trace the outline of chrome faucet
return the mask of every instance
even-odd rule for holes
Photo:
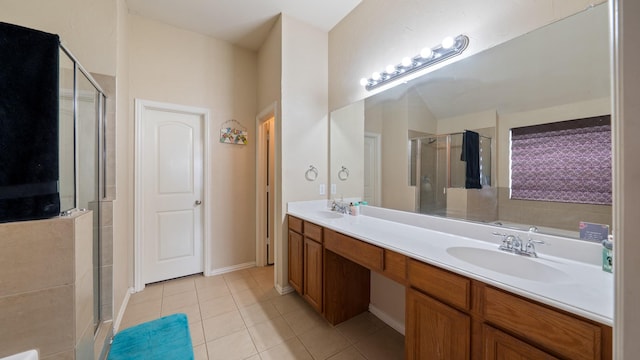
[[[500,236],[502,237],[502,243],[499,247],[499,250],[510,252],[519,255],[527,256],[532,257],[538,257],[535,247],[535,244],[545,244],[545,242],[540,240],[533,240],[530,236],[526,243],[517,235],[507,234],[495,232],[494,231],[493,235]]]
[[[341,201],[339,201],[333,200],[331,206],[331,210],[340,213],[345,214],[349,214],[349,206],[348,204]]]

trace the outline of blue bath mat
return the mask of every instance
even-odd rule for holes
[[[169,360],[193,360],[194,356],[187,318],[186,314],[174,314],[120,331],[115,335],[108,358],[108,360],[154,360],[158,359]]]

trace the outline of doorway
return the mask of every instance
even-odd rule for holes
[[[257,198],[256,221],[257,225],[256,254],[256,266],[274,265],[276,260],[276,240],[275,236],[276,232],[275,226],[276,212],[276,186],[277,182],[276,169],[276,118],[274,108],[269,108],[256,117],[258,131],[257,160],[257,175],[256,190]]]
[[[208,110],[136,99],[136,165],[135,228],[136,232],[135,247],[135,283],[136,291],[142,290],[146,284],[204,272],[207,264],[205,253],[207,249],[206,242],[208,232],[206,220],[209,207],[206,199],[207,171],[208,119]]]

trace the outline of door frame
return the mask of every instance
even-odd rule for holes
[[[278,136],[280,126],[278,121],[277,106],[277,102],[274,102],[260,112],[256,117],[257,140],[259,144],[256,148],[256,211],[255,215],[256,219],[256,266],[266,266],[266,237],[265,224],[266,226],[265,213],[266,201],[263,193],[266,185],[265,172],[265,155],[261,148],[264,140],[263,127],[264,122],[272,118],[274,122],[273,127],[274,131],[271,135],[271,140],[275,142],[274,151],[271,155],[273,160],[274,166],[273,183],[270,188],[270,192],[272,192],[274,201],[271,207],[273,214],[274,224],[270,224],[274,232],[274,238],[272,242],[274,255],[274,268],[278,268],[279,257],[277,249],[281,247],[278,235],[279,231],[278,221],[279,217],[278,208],[280,203],[279,194],[280,174],[278,170],[280,161],[278,154],[278,149],[280,145]]]
[[[206,220],[210,218],[211,210],[211,201],[210,196],[212,187],[211,164],[211,158],[210,113],[209,109],[147,100],[134,98],[135,110],[134,124],[135,128],[134,183],[134,292],[144,291],[145,286],[142,276],[143,268],[143,257],[144,242],[142,222],[142,189],[143,185],[140,180],[142,179],[142,138],[143,134],[142,127],[142,118],[144,110],[155,110],[182,113],[201,116],[203,120],[202,136],[203,144],[203,211],[202,215],[203,233],[203,268],[205,277],[211,275],[210,241],[211,237],[211,222]]]
[[[382,191],[381,187],[382,181],[381,179],[382,175],[382,171],[381,167],[382,163],[381,154],[381,148],[382,144],[381,139],[381,134],[372,132],[365,132],[364,137],[373,139],[375,146],[374,153],[375,151],[375,165],[376,167],[374,177],[374,199],[377,204],[369,204],[372,205],[382,207]]]

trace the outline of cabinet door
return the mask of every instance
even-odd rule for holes
[[[429,297],[409,287],[407,291],[406,324],[406,341],[405,345],[406,359],[453,360],[469,360],[470,354],[471,320],[469,316],[455,309]]]
[[[483,360],[558,360],[558,358],[552,356],[530,345],[507,334],[487,325],[483,325]]]
[[[303,236],[293,231],[289,230],[288,243],[288,255],[289,259],[288,276],[290,285],[300,294],[302,294],[303,286],[303,255],[304,257],[303,248]]]
[[[322,245],[310,239],[305,237],[304,242],[304,275],[303,288],[304,286],[303,296],[317,311],[322,312],[323,276]]]

